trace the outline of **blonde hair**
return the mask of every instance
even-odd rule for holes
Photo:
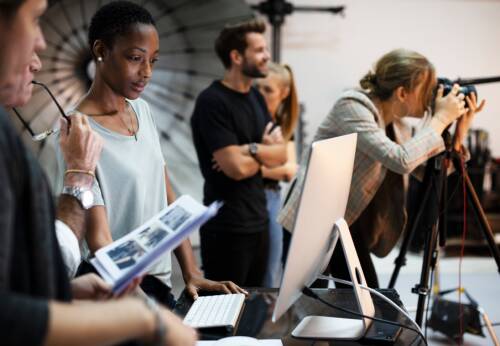
[[[293,74],[291,68],[287,65],[283,65],[271,62],[269,64],[269,74],[276,74],[280,80],[283,88],[288,88],[289,90],[288,96],[284,99],[277,110],[276,119],[277,124],[281,126],[282,133],[285,140],[290,140],[294,132],[298,121],[299,113],[299,105]]]
[[[372,95],[383,101],[389,99],[393,93],[398,87],[402,86],[409,91],[413,90],[419,83],[423,81],[424,85],[422,89],[422,102],[425,108],[431,103],[434,88],[436,84],[435,69],[428,59],[416,52],[410,50],[400,49],[396,49],[386,54],[379,59],[375,65],[374,70],[367,73],[359,82],[361,87]],[[426,81],[422,79],[426,77]]]

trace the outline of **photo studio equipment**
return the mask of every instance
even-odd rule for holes
[[[254,9],[258,11],[262,14],[267,16],[272,28],[272,57],[273,61],[279,63],[281,59],[281,28],[284,23],[286,16],[296,12],[321,12],[335,14],[344,14],[344,6],[323,7],[321,6],[297,6],[285,0],[267,0],[259,3],[259,4],[250,6]]]
[[[272,60],[277,63],[281,63],[281,30],[285,21],[285,17],[294,13],[295,12],[312,12],[329,13],[334,15],[339,14],[344,16],[345,6],[331,6],[327,7],[323,6],[297,6],[285,0],[266,0],[250,7],[259,12],[267,17],[272,29],[271,48]],[[297,148],[297,157],[300,158],[300,156],[303,151],[306,133],[305,132],[305,122],[302,115],[305,110],[305,105],[301,103],[300,106],[300,113],[295,136],[295,141]]]
[[[467,172],[462,166],[462,159],[459,153],[452,149],[452,138],[448,127],[442,134],[445,145],[445,151],[429,159],[426,164],[423,182],[417,198],[420,202],[412,224],[407,225],[401,245],[399,254],[395,260],[395,267],[390,279],[389,288],[394,288],[401,268],[406,264],[406,256],[411,240],[417,232],[424,234],[424,250],[419,283],[412,288],[412,292],[418,295],[417,311],[415,320],[418,325],[422,327],[426,299],[430,292],[429,284],[430,272],[434,270],[438,256],[438,240],[440,248],[446,245],[447,201],[448,196],[447,175],[448,168],[452,165],[461,176],[464,182],[467,199],[467,208],[472,210],[475,219],[477,223],[500,272],[500,252],[495,242],[493,232],[482,207],[480,201]],[[500,77],[473,79],[459,79],[452,82],[441,77],[438,82],[445,86],[444,95],[451,90],[453,83],[459,83],[461,87],[460,92],[467,94],[475,91],[474,85],[500,81]]]
[[[143,6],[153,15],[160,40],[160,59],[155,65],[153,76],[141,96],[149,104],[157,126],[163,151],[171,162],[177,162],[171,168],[170,174],[175,188],[182,185],[186,194],[198,196],[202,190],[202,181],[193,144],[189,119],[192,113],[196,96],[223,73],[223,67],[213,49],[213,43],[225,24],[240,22],[254,18],[255,13],[244,0],[130,0]],[[47,13],[39,20],[48,48],[39,54],[43,67],[36,75],[36,80],[48,86],[64,110],[72,109],[88,90],[93,80],[95,67],[88,45],[87,36],[90,20],[99,7],[108,2],[100,0],[49,0]],[[56,126],[61,115],[48,94],[37,86],[33,91],[33,96],[28,104],[17,109],[33,130],[45,130]],[[26,144],[41,161],[50,176],[54,176],[53,153],[57,144],[54,135],[35,143],[27,133],[23,137]]]

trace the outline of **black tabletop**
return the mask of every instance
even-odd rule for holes
[[[247,289],[250,293],[245,302],[244,308],[238,324],[234,331],[215,329],[201,331],[200,338],[206,340],[212,340],[231,335],[251,336],[260,339],[281,339],[285,346],[313,345],[317,346],[326,345],[363,345],[390,344],[381,340],[376,341],[372,339],[356,341],[340,341],[336,340],[324,341],[297,339],[291,336],[291,332],[297,325],[303,317],[314,314],[318,316],[353,317],[352,315],[331,308],[312,298],[302,295],[292,307],[275,324],[271,320],[272,314],[278,293],[277,289],[254,288],[256,289]],[[314,289],[315,293],[329,302],[341,307],[357,311],[352,289]],[[372,296],[376,311],[374,316],[396,322],[415,328],[406,318],[389,304],[378,297]],[[423,340],[413,331],[403,328],[400,332],[394,345],[424,345]],[[179,315],[184,316],[193,302],[183,293],[178,300],[175,310]],[[396,291],[391,289],[378,290],[401,307],[403,306]],[[392,327],[378,323],[373,323],[368,335],[377,335],[377,328]]]

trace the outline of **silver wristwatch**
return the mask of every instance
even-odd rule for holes
[[[87,209],[91,208],[94,204],[94,197],[93,193],[91,189],[77,186],[64,186],[62,191],[62,195],[63,194],[69,195],[74,197],[78,200],[81,205],[83,209]]]
[[[248,148],[249,153],[252,157],[256,158],[257,156],[258,151],[258,147],[257,143],[253,142],[254,143],[249,143]]]

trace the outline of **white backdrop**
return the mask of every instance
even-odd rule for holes
[[[346,5],[345,17],[319,13],[296,13],[287,17],[283,30],[282,62],[290,64],[294,70],[297,82],[299,97],[306,107],[305,118],[307,125],[306,129],[308,136],[305,140],[310,140],[320,122],[324,118],[343,89],[356,85],[358,81],[381,55],[395,48],[405,48],[415,50],[427,56],[434,64],[439,75],[454,79],[458,77],[483,77],[500,75],[500,1],[490,0],[345,0],[341,1],[321,0],[288,0],[297,5],[320,5],[329,6]],[[487,106],[474,122],[474,127],[486,129],[490,135],[490,145],[495,156],[500,156],[500,82],[478,86],[478,95],[487,99]],[[248,0],[251,5],[260,1]]]

